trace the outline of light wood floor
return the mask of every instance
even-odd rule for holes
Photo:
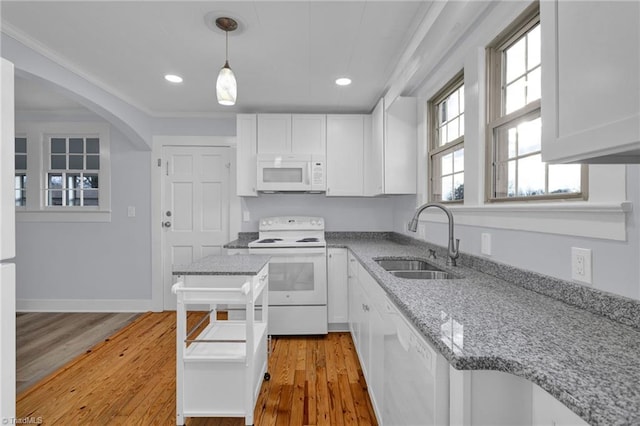
[[[41,417],[44,424],[139,425],[175,425],[175,313],[146,313],[129,325],[17,397],[17,417]],[[332,333],[321,337],[285,337],[273,339],[273,351],[269,359],[270,382],[263,382],[255,412],[255,425],[376,425],[375,419],[362,373],[349,333]],[[189,418],[185,424],[190,425],[244,426],[244,419]],[[198,314],[190,316],[189,321],[193,324],[197,319]]]
[[[140,314],[130,313],[17,313],[16,320],[16,388],[19,393],[56,370],[134,320]]]

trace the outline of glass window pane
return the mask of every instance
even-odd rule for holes
[[[96,174],[85,174],[83,179],[83,183],[82,187],[85,188],[98,188],[98,175]]]
[[[541,39],[540,26],[539,24],[530,31],[527,36],[527,68],[529,71],[541,63]]]
[[[508,157],[506,158],[512,158],[516,156],[517,148],[517,127],[513,127],[508,129]]]
[[[19,138],[15,138],[15,153],[26,153],[27,151],[27,139],[23,137],[17,137]]]
[[[62,175],[56,174],[49,174],[48,179],[48,183],[47,188],[55,189],[60,188],[62,188],[62,183],[63,183],[62,179]]]
[[[512,83],[506,87],[505,113],[508,114],[526,105],[525,97],[525,93],[526,85],[525,77],[523,77],[518,80]]]
[[[449,154],[444,155],[441,160],[441,174],[444,175],[448,175],[453,173],[453,154],[451,153],[447,153]]]
[[[577,164],[571,164],[569,165],[549,165],[548,168],[549,181],[548,185],[549,189],[549,193],[553,194],[560,193],[577,193],[581,191],[581,165]]]
[[[505,54],[506,62],[505,66],[506,68],[505,73],[506,79],[505,83],[510,83],[524,74],[526,70],[526,63],[525,52],[526,42],[524,37],[509,48],[505,50]]]
[[[458,119],[456,118],[447,124],[447,142],[449,142],[453,141],[459,137]]]
[[[465,105],[464,100],[464,85],[463,85],[458,89],[459,95],[460,113],[464,113],[464,109]]]
[[[99,192],[96,190],[85,190],[83,193],[83,205],[86,206],[98,206],[99,204]]]
[[[67,168],[66,159],[66,155],[51,155],[51,169],[59,169],[57,170],[65,169]]]
[[[447,126],[445,125],[439,129],[439,137],[438,146],[443,146],[447,141],[447,135],[446,137],[447,131],[446,133]]]
[[[50,190],[52,191],[48,191],[48,194],[47,205],[52,206],[61,206],[62,204],[62,191],[60,190]]]
[[[464,149],[458,149],[460,150],[456,150],[453,154],[453,172],[458,173],[458,172],[462,172],[464,169]]]
[[[523,155],[542,150],[541,149],[541,118],[537,118],[533,120],[519,124],[517,128],[518,144],[518,155]]]
[[[77,189],[81,187],[81,175],[79,174],[67,174],[66,177],[66,188],[70,188]]]
[[[72,153],[83,153],[84,151],[84,140],[81,138],[70,138],[69,141],[69,152]]]
[[[453,182],[453,199],[456,200],[463,200],[464,198],[464,174],[462,173],[456,173],[453,177],[454,181]]]
[[[441,190],[442,188],[442,200],[445,201],[449,201],[453,200],[453,176],[449,175],[450,176],[443,176],[442,179]]]
[[[86,152],[89,153],[93,153],[98,154],[99,152],[99,139],[97,138],[87,138],[86,141]]]
[[[442,102],[439,107],[439,124],[441,125],[447,122],[447,107],[446,102]]]
[[[68,190],[67,193],[66,206],[80,206],[81,204],[81,191],[79,190]]]
[[[541,68],[539,67],[527,75],[527,104],[533,101],[541,98]]]
[[[89,170],[99,170],[100,166],[99,157],[98,155],[87,155],[86,158],[86,169]]]
[[[15,169],[18,170],[25,170],[27,167],[27,157],[24,155],[16,155],[15,158]]]
[[[459,115],[459,108],[458,95],[457,91],[451,94],[448,98],[446,102],[448,107],[448,110],[452,118],[453,117]]]
[[[52,138],[51,141],[51,153],[66,153],[66,139],[64,138]]]
[[[545,165],[541,160],[541,156],[538,154],[518,160],[518,196],[526,196],[541,195],[545,194]]]
[[[84,161],[83,155],[69,155],[69,169],[76,170],[82,170],[84,167]]]
[[[517,163],[516,159],[508,162],[507,191],[507,196],[512,197],[516,195],[516,183]]]
[[[458,120],[459,120],[459,134],[460,136],[464,136],[465,133],[464,128],[464,115],[461,115]]]

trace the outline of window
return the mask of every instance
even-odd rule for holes
[[[431,140],[429,153],[431,176],[431,200],[442,202],[461,202],[464,198],[464,91],[463,76],[459,75],[455,78],[438,94],[429,103],[430,123],[430,130]]]
[[[576,165],[549,165],[541,161],[541,118],[540,109],[541,87],[541,39],[539,15],[537,10],[529,13],[487,50],[488,63],[488,155],[490,176],[487,176],[489,200],[513,200],[571,198],[586,198],[586,166]]]
[[[18,207],[26,206],[26,191],[27,169],[27,141],[26,137],[16,137],[14,141],[15,145],[15,205]]]
[[[48,156],[47,160],[49,165],[46,175],[45,194],[45,206],[99,206],[99,200],[100,141],[99,137],[93,136],[50,136],[46,138],[48,149]]]

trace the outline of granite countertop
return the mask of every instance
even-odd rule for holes
[[[461,279],[431,280],[412,280],[397,278],[380,267],[373,259],[380,257],[413,257],[426,259],[426,246],[393,241],[388,239],[358,238],[355,234],[344,238],[326,236],[328,247],[345,247],[349,249],[423,335],[441,352],[454,368],[462,370],[497,370],[523,377],[540,386],[589,423],[595,425],[640,424],[640,328],[624,325],[624,321],[640,321],[636,309],[640,304],[630,299],[617,304],[615,295],[594,293],[596,300],[604,301],[602,310],[626,308],[627,312],[619,315],[623,324],[565,302],[530,290],[526,286],[544,292],[546,285],[561,281],[533,273],[512,276],[526,282],[509,281],[479,271],[470,256],[461,256],[456,267],[446,267],[446,251],[439,247],[437,260],[428,260]]]
[[[270,256],[266,255],[212,255],[203,258],[200,260],[188,265],[175,265],[173,269],[173,275],[257,275],[260,271],[270,260]]]

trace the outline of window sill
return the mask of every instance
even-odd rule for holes
[[[613,203],[599,203],[577,201],[567,202],[490,204],[479,206],[447,205],[454,215],[456,225],[462,225],[515,230],[622,241],[626,241],[626,217],[633,207],[632,203],[628,201]],[[435,210],[422,212],[421,219],[430,222],[446,222],[446,216]]]
[[[111,211],[109,210],[51,210],[24,210],[16,209],[16,222],[96,222],[111,222]]]

